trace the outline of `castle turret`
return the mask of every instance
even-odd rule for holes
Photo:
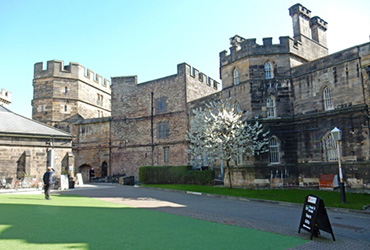
[[[97,74],[81,65],[77,63],[71,63],[65,66],[63,61],[55,60],[47,61],[47,66],[45,70],[42,62],[34,64],[34,78],[33,82],[34,92],[32,103],[33,108],[32,117],[34,119],[65,130],[70,133],[68,125],[81,118],[88,119],[94,118],[107,117],[111,115],[111,94],[110,81]]]
[[[289,8],[289,14],[292,18],[293,24],[293,30],[294,34],[293,38],[298,40],[301,41],[303,40],[301,36],[305,36],[307,38],[311,38],[310,21],[311,11],[306,8],[300,4],[296,4]]]
[[[11,102],[11,92],[7,91],[6,90],[2,88],[0,94],[0,106],[8,107],[8,106]]]
[[[312,39],[322,45],[326,47],[327,47],[327,40],[326,36],[327,24],[324,20],[317,16],[314,17],[310,19],[310,24],[312,35]]]

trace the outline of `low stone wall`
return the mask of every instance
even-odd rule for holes
[[[315,187],[319,186],[319,180],[321,175],[326,174],[338,174],[338,164],[334,163],[307,163],[309,164],[290,165],[262,166],[231,167],[231,177],[233,187],[247,188],[264,187],[287,187],[292,186]],[[370,189],[370,162],[343,162],[342,167],[344,181],[346,185],[352,188],[366,188]],[[224,185],[229,186],[228,170],[225,168],[224,179]]]

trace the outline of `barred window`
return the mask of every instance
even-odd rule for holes
[[[276,104],[275,97],[273,96],[269,96],[267,99],[266,105],[267,113],[267,118],[276,117]]]
[[[274,78],[273,72],[273,68],[271,63],[270,62],[266,62],[264,66],[265,74],[265,79],[270,79]]]
[[[169,162],[169,147],[165,147],[163,148],[164,152],[164,162],[167,163]]]
[[[269,143],[270,161],[271,164],[276,164],[280,163],[280,147],[278,142],[275,137],[271,138],[270,137]]]
[[[337,161],[338,159],[337,144],[333,137],[331,133],[327,133],[329,134],[323,138],[324,152],[326,155],[328,161]]]
[[[235,69],[234,72],[234,85],[239,85],[240,81],[239,77],[239,73],[238,69]]]
[[[332,96],[331,89],[329,87],[325,87],[323,91],[323,96],[324,110],[330,110],[334,109],[334,108],[332,100]]]

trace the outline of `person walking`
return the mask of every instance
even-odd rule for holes
[[[55,171],[53,168],[49,167],[47,168],[47,172],[45,172],[43,176],[44,188],[45,199],[50,200],[51,200],[50,195],[50,190],[51,186],[53,183],[52,176]]]

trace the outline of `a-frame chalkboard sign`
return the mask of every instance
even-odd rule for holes
[[[320,229],[327,232],[331,234],[334,241],[335,241],[333,230],[332,230],[328,215],[326,211],[325,206],[323,201],[320,197],[313,195],[308,195],[306,197],[303,209],[299,228],[298,233],[300,233],[300,230],[303,229],[311,233],[311,241],[314,236],[318,236],[320,233]]]

